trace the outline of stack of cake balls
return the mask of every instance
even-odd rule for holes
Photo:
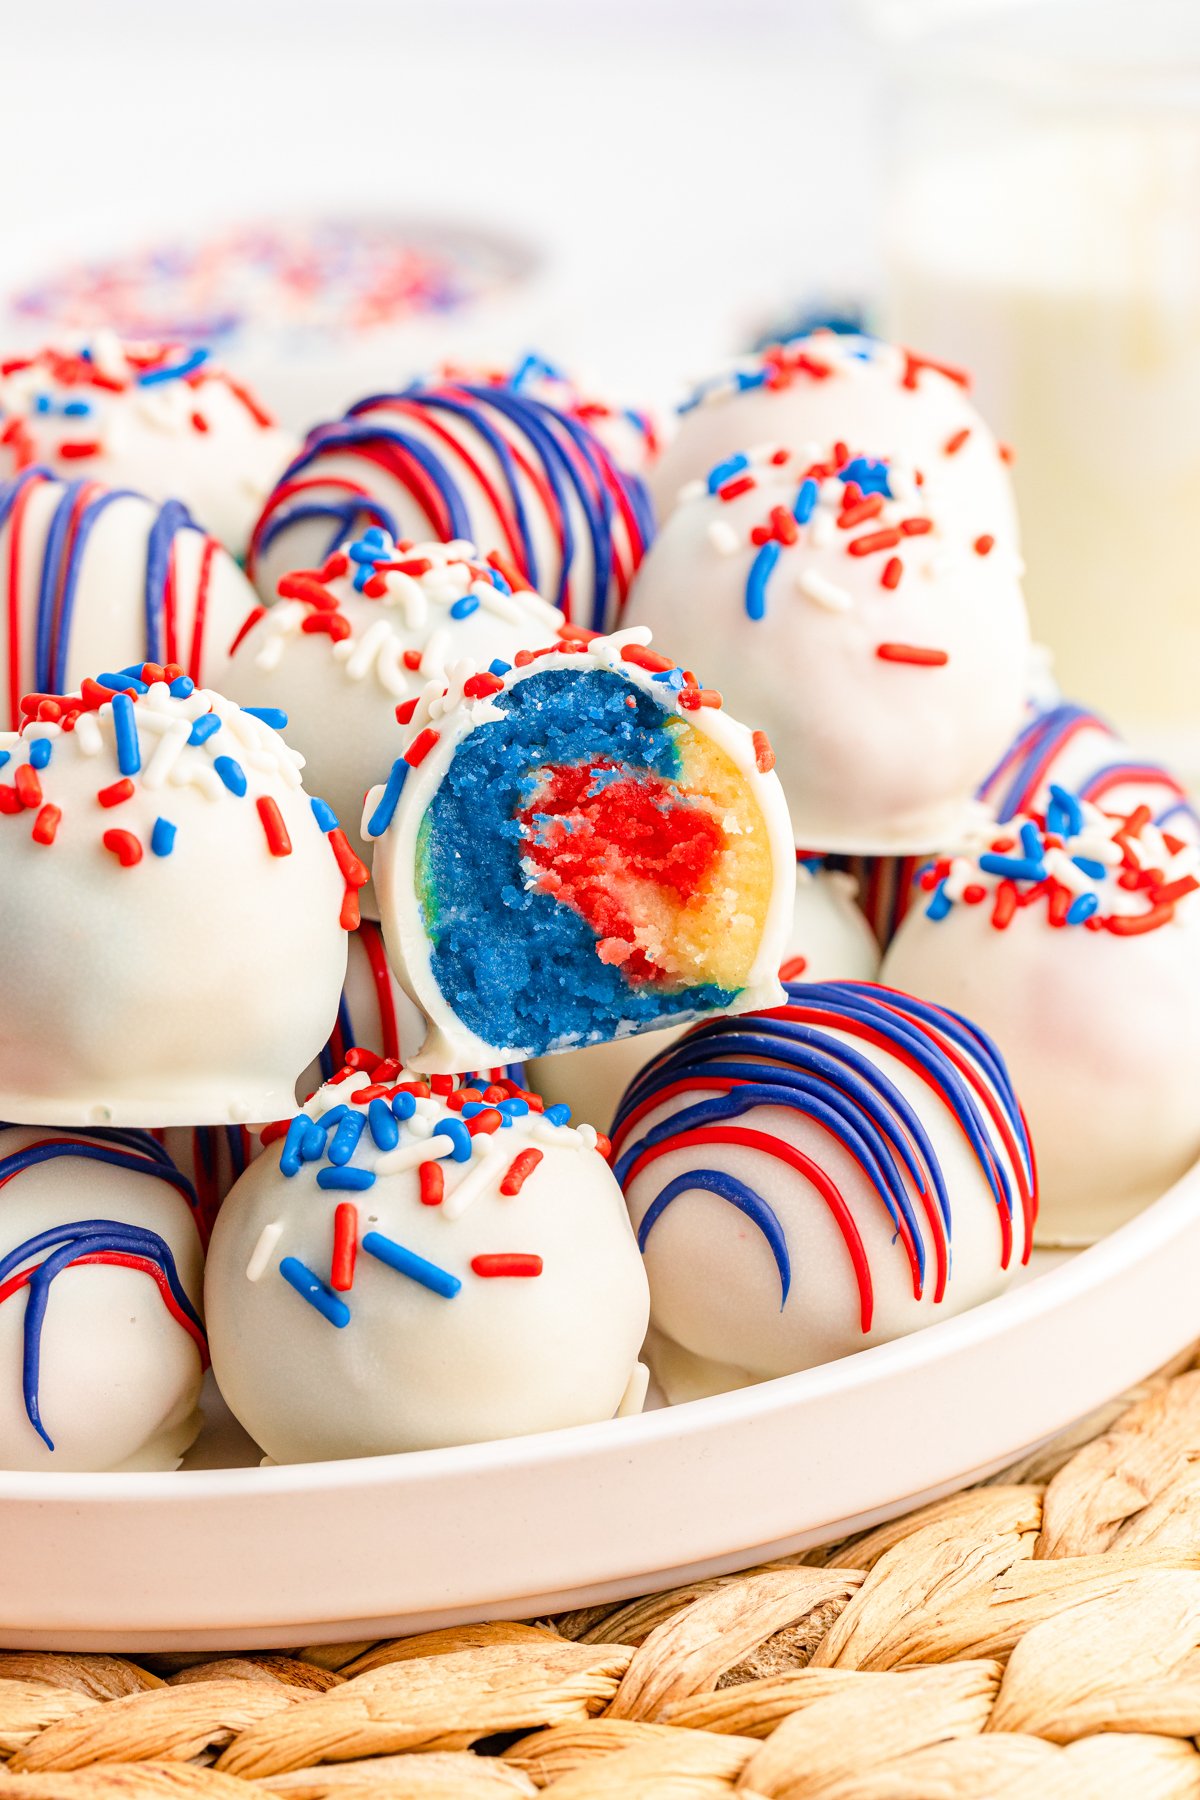
[[[766,350],[703,383],[664,433],[641,411],[603,403],[536,355],[509,370],[447,368],[368,397],[292,444],[238,380],[193,349],[96,335],[0,364],[0,851],[0,1467],[173,1468],[198,1436],[205,1369],[266,1459],[282,1463],[439,1447],[596,1422],[641,1410],[651,1381],[671,1401],[798,1371],[902,1335],[1001,1294],[1040,1244],[1082,1244],[1130,1219],[1200,1154],[1200,823],[1181,784],[1052,687],[1031,645],[1007,461],[956,371],[877,340],[818,332]]]

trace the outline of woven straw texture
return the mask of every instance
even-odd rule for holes
[[[197,1800],[400,1800],[502,1800],[544,1794],[551,1800],[700,1800],[729,1795],[809,1800],[1171,1800],[1200,1791],[1200,1360],[1195,1351],[1001,1477],[839,1545],[648,1598],[527,1622],[483,1624],[387,1642],[210,1658],[0,1653],[0,1800],[197,1796]]]

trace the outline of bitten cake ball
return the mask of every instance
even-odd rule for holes
[[[97,668],[120,667],[136,659],[176,663],[196,682],[208,682],[225,667],[228,645],[256,599],[253,590],[229,554],[195,525],[182,505],[172,500],[161,506],[137,494],[109,489],[87,480],[59,480],[37,468],[0,486],[0,721],[14,728],[20,721],[19,700],[24,692],[66,692]]]
[[[626,1095],[613,1131],[614,1170],[625,1192],[650,1279],[655,1372],[672,1400],[805,1369],[951,1316],[1000,1293],[1029,1251],[1036,1200],[1033,1160],[1021,1113],[999,1053],[968,1021],[890,990],[861,983],[790,984],[784,1009],[700,1027],[652,1063]]]
[[[315,426],[271,493],[253,533],[250,567],[263,598],[273,598],[279,578],[289,570],[316,565],[340,543],[374,525],[396,538],[466,540],[501,553],[529,583],[577,623],[600,630],[620,606],[653,530],[649,501],[639,477],[622,470],[601,439],[574,410],[560,408],[522,385],[519,371],[508,381],[457,374],[427,378],[395,393],[372,396],[357,403],[341,420]]]
[[[295,1118],[263,1135],[274,1140],[237,1184],[218,1220],[209,1255],[206,1298],[215,1373],[231,1409],[271,1459],[283,1462],[363,1456],[496,1439],[603,1419],[640,1406],[645,1380],[637,1360],[649,1313],[646,1281],[616,1184],[590,1127],[569,1128],[563,1108],[546,1111],[512,1082],[457,1089],[446,1079],[441,1097],[390,1061],[341,1072]]]
[[[648,626],[682,658],[717,670],[730,708],[763,724],[775,748],[798,842],[806,851],[893,852],[938,848],[961,829],[975,789],[1011,740],[1022,714],[1030,637],[1014,551],[988,534],[971,538],[883,460],[845,454],[840,445],[820,460],[783,450],[737,455],[711,471],[671,516],[641,567],[626,610],[628,623]]]
[[[938,1004],[965,1010],[997,1039],[1027,1109],[1043,1187],[1039,1243],[1075,1245],[1093,1242],[1166,1190],[1200,1154],[1200,851],[1154,825],[1145,806],[1124,819],[1107,815],[1055,785],[1046,812],[981,829],[923,872],[924,904],[910,911],[883,965],[883,979]]]
[[[73,1137],[48,1128],[0,1127],[0,1469],[107,1471],[175,1468],[199,1431],[199,1391],[208,1356],[201,1313],[202,1253],[193,1190],[158,1144],[143,1132],[91,1132]]]
[[[481,665],[545,643],[563,623],[562,616],[498,558],[484,559],[469,543],[395,543],[382,528],[368,527],[361,538],[346,541],[319,569],[286,574],[279,582],[277,603],[247,618],[217,686],[244,705],[280,708],[287,712],[289,741],[305,756],[308,783],[331,803],[368,867],[372,849],[359,832],[364,793],[395,755],[397,708],[413,704],[430,680],[444,679],[447,668],[466,659]],[[363,895],[364,911],[376,911],[371,889]]]
[[[368,794],[364,830],[375,844],[376,887],[391,966],[428,1021],[428,1034],[412,1066],[441,1073],[483,1068],[728,1010],[740,1010],[776,1000],[794,893],[794,854],[787,812],[766,738],[728,717],[717,693],[648,648],[649,633],[633,631],[583,642],[565,639],[479,673],[456,669],[446,690],[433,683],[412,713],[409,738],[385,783]]]
[[[79,695],[25,697],[23,730],[0,736],[0,1114],[23,1123],[51,1117],[60,1125],[167,1125],[260,1122],[291,1108],[296,1078],[325,1041],[334,1020],[346,967],[345,933],[358,921],[357,890],[367,878],[325,802],[308,798],[301,783],[301,760],[273,727],[284,720],[247,713],[171,668],[145,664],[83,682]]]
[[[276,426],[250,392],[203,350],[172,343],[123,342],[113,332],[103,332],[0,362],[0,471],[16,473],[37,464],[65,477],[135,489],[159,502],[182,501],[202,526],[239,557],[246,552],[251,528],[277,476],[295,451],[295,440]]]
[[[931,506],[968,536],[987,531],[1014,544],[1018,525],[1006,456],[968,397],[970,379],[960,371],[872,337],[819,331],[768,347],[700,384],[681,409],[677,431],[649,475],[659,521],[666,521],[684,487],[739,452],[764,443],[814,447],[814,455],[836,441],[845,445],[850,456],[866,452],[887,458],[919,486]]]
[[[847,873],[826,870],[818,858],[798,861],[792,928],[779,974],[786,981],[874,980],[881,956],[868,922],[857,904],[855,882]],[[526,1067],[527,1080],[548,1102],[568,1104],[574,1116],[608,1132],[625,1089],[645,1065],[681,1035],[686,1026],[676,1027],[533,1059]]]

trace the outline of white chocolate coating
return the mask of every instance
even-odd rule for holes
[[[365,1192],[330,1191],[316,1184],[325,1163],[304,1163],[290,1180],[281,1175],[281,1146],[268,1147],[237,1184],[218,1220],[208,1260],[206,1294],[214,1367],[224,1396],[239,1420],[275,1462],[371,1455],[496,1439],[613,1417],[634,1375],[648,1315],[646,1280],[616,1183],[588,1134],[528,1114],[490,1136],[475,1137],[469,1163],[443,1159],[444,1201],[423,1205],[412,1153],[441,1143],[436,1124],[455,1117],[439,1100],[420,1100],[413,1118],[400,1126],[398,1149],[382,1153],[366,1130],[353,1154],[352,1167],[376,1173]],[[335,1207],[348,1201],[357,1209],[360,1244],[351,1288],[336,1296],[350,1311],[347,1323],[335,1326],[290,1286],[278,1271],[282,1259],[295,1256],[325,1284],[330,1278]],[[379,1233],[462,1282],[452,1297],[431,1290],[369,1253],[369,1232]],[[537,1276],[484,1277],[472,1269],[473,1258],[520,1252],[543,1260]],[[314,1119],[347,1100],[369,1078],[358,1076],[316,1094],[306,1110]],[[517,1154],[535,1148],[542,1158],[512,1196],[499,1186]],[[388,1157],[408,1164],[389,1172]]]
[[[881,455],[921,477],[928,501],[969,535],[988,530],[1015,544],[1017,523],[1011,480],[994,436],[969,399],[967,387],[926,364],[917,370],[913,387],[905,385],[906,352],[877,339],[821,331],[740,361],[700,385],[698,403],[683,410],[675,433],[648,476],[659,520],[664,523],[678,502],[681,490],[729,455],[763,443],[826,447],[840,440],[854,453]],[[772,364],[776,371],[768,384],[756,380]],[[806,372],[809,367],[828,371],[824,376]],[[739,376],[757,384],[740,388]]]
[[[20,736],[0,733],[0,782],[16,790],[41,741],[50,740],[50,761],[37,773],[40,801],[0,815],[0,909],[6,922],[0,972],[0,1116],[24,1122],[156,1126],[250,1122],[290,1114],[296,1078],[329,1035],[346,967],[343,875],[301,783],[300,759],[271,727],[204,689],[177,699],[158,681],[131,707],[142,761],[128,796],[109,806],[97,798],[122,779],[112,702],[82,714],[70,732],[51,722],[31,722]],[[291,843],[290,854],[271,854],[258,801],[273,802]],[[221,726],[201,744],[187,742],[197,720],[211,711]],[[45,806],[61,814],[52,842],[34,838]],[[176,827],[170,853],[155,852],[155,825],[161,818]],[[230,792],[217,765],[238,767],[246,792]],[[127,867],[103,839],[115,830],[127,835],[115,843],[135,859]]]
[[[16,1289],[0,1306],[0,1469],[76,1471],[173,1469],[198,1433],[202,1361],[196,1341],[165,1306],[155,1279],[143,1269],[81,1262],[62,1270],[51,1281],[41,1334],[37,1401],[41,1422],[55,1449],[49,1449],[26,1413],[22,1379],[28,1287]],[[0,1212],[0,1258],[40,1235],[84,1221],[112,1221],[154,1234],[168,1246],[181,1284],[194,1308],[200,1308],[203,1263],[199,1233],[187,1199],[166,1180],[77,1154],[54,1157],[17,1172],[5,1184]],[[0,1127],[0,1163],[33,1146],[61,1141],[63,1133],[44,1128]],[[50,1245],[19,1259],[21,1270],[43,1264],[54,1249]],[[150,1159],[135,1151],[136,1159],[150,1169]]]
[[[181,499],[196,520],[236,556],[244,556],[253,524],[274,481],[295,450],[295,438],[272,423],[255,400],[225,370],[206,360],[185,378],[143,381],[148,371],[192,364],[195,354],[182,347],[120,340],[112,331],[101,331],[41,351],[0,377],[0,472],[11,474],[36,463],[72,480],[82,477],[145,494],[158,501]]]
[[[552,641],[563,621],[560,613],[530,590],[500,591],[488,577],[483,559],[468,543],[419,543],[400,550],[384,535],[375,555],[380,564],[397,560],[431,566],[419,577],[392,570],[379,575],[380,592],[369,598],[354,588],[353,574],[370,563],[351,562],[347,572],[323,583],[350,629],[339,639],[303,629],[313,610],[295,598],[279,598],[242,639],[216,684],[243,705],[279,707],[287,713],[289,741],[305,756],[308,786],[330,803],[368,867],[373,847],[360,833],[364,793],[396,754],[396,705],[419,696],[428,681],[444,678],[448,666],[465,658],[483,667],[496,657],[511,662],[516,653]],[[378,912],[372,889],[362,894],[363,911],[373,917]],[[465,601],[478,603],[466,617],[456,618],[451,609]],[[365,539],[360,541],[364,556],[372,549]]]
[[[929,918],[925,896],[912,907],[884,960],[883,981],[970,1015],[995,1039],[1008,1063],[1028,1115],[1043,1191],[1036,1238],[1041,1245],[1088,1245],[1132,1217],[1183,1175],[1200,1154],[1200,895],[1193,892],[1176,906],[1172,920],[1137,935],[1050,924],[1044,904],[1020,908],[1004,930],[993,926],[991,898],[976,904],[955,903],[945,917]],[[1146,866],[1162,868],[1172,881],[1197,870],[1196,849],[1164,854],[1159,835],[1151,825],[1139,835]],[[1145,896],[1120,889],[1112,874],[1097,887],[1105,916],[1131,917],[1147,909]],[[979,842],[951,868],[950,891],[994,885],[975,865]],[[1093,855],[1118,826],[1112,821],[1071,850]],[[1080,875],[1080,892],[1093,886]]]
[[[88,674],[124,667],[151,654],[146,621],[147,563],[152,534],[160,515],[159,505],[135,493],[123,493],[95,509],[94,522],[75,555],[61,558],[56,567],[76,569],[69,631],[62,637],[63,685],[72,689]],[[0,617],[18,620],[15,666],[13,631],[0,626],[0,722],[15,724],[10,696],[40,689],[44,684],[36,659],[41,591],[47,576],[47,553],[55,520],[72,511],[68,481],[27,477],[31,490],[18,519],[11,510],[0,524]],[[227,550],[189,524],[174,534],[171,554],[174,642],[161,616],[159,654],[174,658],[204,685],[225,665],[228,645],[256,599],[253,590]],[[50,586],[59,587],[52,563]]]
[[[754,484],[728,501],[698,485],[668,519],[639,570],[625,614],[721,690],[733,713],[758,719],[773,743],[799,846],[808,852],[895,853],[933,849],[957,836],[972,811],[975,790],[1009,744],[1022,717],[1029,638],[1016,554],[997,539],[985,555],[976,551],[975,540],[900,483],[904,498],[887,499],[876,516],[848,529],[839,524],[844,486],[839,478],[822,479],[811,519],[782,547],[765,587],[763,617],[750,616],[748,590],[759,549],[750,537],[779,507],[791,516],[811,459],[806,452],[778,462],[765,452],[752,456],[742,478]],[[899,533],[896,543],[864,555],[850,546]],[[932,521],[920,536],[900,533],[901,523],[915,517]],[[889,563],[901,571],[896,586],[884,584]],[[908,661],[913,655],[943,659],[938,667]]]
[[[652,1295],[651,1362],[670,1400],[681,1399],[815,1366],[955,1315],[1004,1291],[1027,1250],[1022,1206],[1013,1203],[1011,1255],[1004,1268],[999,1208],[975,1155],[944,1097],[888,1049],[822,1023],[815,1037],[824,1050],[842,1044],[866,1059],[911,1106],[928,1135],[950,1198],[952,1259],[943,1297],[937,1300],[933,1236],[911,1183],[908,1191],[927,1249],[921,1297],[915,1297],[913,1267],[873,1181],[843,1143],[800,1107],[783,1104],[749,1105],[728,1123],[807,1157],[836,1186],[860,1238],[873,1292],[870,1327],[864,1331],[861,1296],[850,1254],[831,1207],[810,1177],[758,1145],[706,1142],[675,1147],[621,1174],[635,1230],[671,1182],[682,1180],[680,1191],[654,1221],[642,1247]],[[701,1170],[734,1177],[767,1204],[778,1222],[790,1261],[790,1282],[783,1298],[781,1274],[767,1239],[735,1204],[686,1178]],[[699,1083],[651,1107],[613,1147],[626,1156],[656,1127],[714,1096]],[[709,1041],[737,1056],[735,1032],[756,1028],[752,1019],[723,1022]],[[983,1128],[1015,1186],[1014,1166],[992,1121]],[[751,1060],[769,1082],[773,1061],[758,1055]],[[812,989],[814,996],[838,994],[840,983]],[[791,989],[794,1005],[806,994],[803,984]]]
[[[450,670],[448,691],[432,683],[413,717],[414,735],[432,727],[438,742],[407,775],[392,821],[375,844],[374,865],[377,897],[389,959],[399,981],[428,1021],[428,1034],[410,1066],[420,1071],[457,1072],[524,1060],[526,1046],[490,1044],[467,1027],[433,975],[430,943],[416,888],[417,840],[426,812],[461,743],[476,728],[503,716],[490,699],[469,700],[462,687],[475,671],[468,664]],[[734,1010],[776,1003],[780,993],[777,971],[786,945],[795,890],[794,842],[781,786],[773,768],[761,769],[751,730],[721,708],[703,707],[679,715],[722,750],[748,783],[763,819],[773,874],[772,890],[755,957]],[[673,694],[645,670],[622,659],[623,648],[649,646],[650,632],[633,629],[592,640],[585,646],[511,670],[504,678],[505,690],[545,672],[610,670],[659,703],[667,714],[678,711]],[[368,794],[364,814],[364,834],[385,793],[381,785]],[[602,755],[603,740],[594,747]]]
[[[798,864],[792,928],[782,969],[789,980],[873,980],[879,971],[880,951],[865,917],[856,903],[854,878],[840,872],[819,872]],[[582,1049],[531,1059],[526,1068],[528,1083],[550,1103],[567,1103],[574,1118],[585,1120],[607,1133],[623,1093],[640,1068],[688,1029],[680,1026],[663,1031],[645,1033]]]

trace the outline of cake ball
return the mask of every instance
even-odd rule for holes
[[[856,900],[856,885],[851,875],[826,868],[819,858],[798,860],[792,928],[779,974],[784,981],[872,980],[878,972],[880,954],[872,931]],[[573,1116],[608,1132],[624,1091],[646,1063],[682,1035],[686,1027],[679,1026],[534,1059],[525,1066],[529,1083],[547,1102],[568,1104]]]
[[[291,1119],[264,1135],[269,1145],[239,1181],[217,1221],[207,1265],[206,1302],[215,1373],[231,1410],[274,1462],[365,1456],[490,1440],[603,1419],[640,1407],[645,1377],[637,1362],[649,1312],[646,1282],[617,1185],[602,1153],[607,1146],[589,1127],[570,1128],[563,1108],[546,1109],[511,1081],[480,1088],[438,1082],[439,1094],[392,1062],[378,1060],[371,1069],[344,1070]]]
[[[613,1130],[613,1167],[626,1195],[650,1282],[654,1370],[672,1400],[794,1372],[898,1337],[996,1296],[1029,1254],[1037,1200],[1033,1157],[1005,1063],[985,1034],[957,1015],[867,983],[788,984],[786,1006],[768,1014],[717,1021],[698,1029],[653,1061],[626,1095]]]
[[[246,706],[281,708],[287,712],[289,740],[305,757],[308,781],[346,822],[353,846],[369,868],[372,848],[359,833],[364,793],[395,755],[397,707],[413,703],[431,679],[444,678],[447,666],[468,659],[481,665],[545,643],[563,623],[562,616],[498,558],[486,560],[467,542],[396,542],[380,527],[368,527],[360,538],[348,540],[320,568],[281,576],[276,605],[258,609],[245,621],[216,685]],[[377,911],[372,888],[361,899],[365,912]]]
[[[681,407],[676,433],[649,475],[658,518],[665,521],[687,483],[704,478],[711,468],[751,446],[766,444],[812,445],[816,455],[837,441],[851,454],[867,452],[887,458],[919,485],[930,506],[968,536],[988,531],[1013,544],[1018,536],[1007,451],[999,445],[969,398],[969,377],[961,371],[872,337],[824,330],[770,345],[701,383]]]
[[[939,848],[961,828],[976,788],[1011,740],[1022,716],[1029,638],[1016,554],[992,535],[968,536],[882,459],[845,454],[838,445],[821,460],[781,449],[736,455],[710,472],[668,520],[639,571],[626,612],[628,624],[648,626],[685,661],[717,671],[730,708],[758,718],[774,744],[799,846],[810,852],[898,853]]]
[[[375,843],[375,877],[388,960],[427,1021],[427,1034],[411,1066],[440,1073],[482,1068],[776,1000],[792,909],[796,868],[789,821],[768,741],[726,714],[717,695],[649,647],[649,632],[632,631],[582,642],[570,637],[476,673],[466,664],[452,671],[448,689],[434,682],[418,702],[387,781],[368,794],[363,830]]]
[[[1122,1223],[1177,1180],[1200,1154],[1200,850],[1155,826],[1145,806],[1123,819],[1107,815],[1055,784],[1046,813],[979,830],[924,871],[922,904],[910,911],[883,963],[882,979],[940,1005],[965,1010],[996,1038],[1026,1106],[1042,1179],[1039,1243],[1085,1245]]]
[[[211,359],[207,349],[168,342],[123,341],[112,331],[101,331],[0,362],[0,469],[14,474],[38,464],[64,477],[135,489],[159,502],[182,501],[202,526],[237,556],[244,556],[252,527],[275,480],[296,449],[295,440],[277,427],[248,389]]]
[[[3,1125],[0,1132],[0,1468],[7,1470],[113,1471],[175,1468],[199,1431],[199,1390],[208,1359],[201,1312],[202,1254],[193,1190],[160,1146],[144,1132],[89,1132],[85,1134]]]
[[[26,696],[22,731],[0,737],[0,1115],[25,1124],[49,1117],[62,1125],[236,1124],[274,1118],[292,1107],[296,1078],[328,1038],[346,971],[345,933],[358,922],[357,890],[367,878],[328,806],[303,791],[300,758],[274,728],[283,717],[255,715],[194,684],[176,668],[145,664],[84,682],[76,696]]]
[[[653,529],[649,500],[639,477],[623,470],[597,434],[570,406],[565,409],[517,384],[459,373],[426,378],[394,393],[373,395],[358,402],[342,419],[315,426],[269,496],[253,532],[249,566],[262,597],[272,599],[282,573],[320,563],[339,543],[373,525],[400,539],[466,540],[500,552],[527,581],[577,623],[598,630],[621,605]]]
[[[159,505],[136,493],[104,488],[88,480],[60,480],[38,468],[0,486],[0,662],[0,722],[16,727],[21,695],[32,691],[61,692],[74,687],[92,671],[144,659],[177,663],[194,681],[207,682],[224,667],[229,643],[255,601],[255,593],[229,554],[196,526],[180,502]]]

